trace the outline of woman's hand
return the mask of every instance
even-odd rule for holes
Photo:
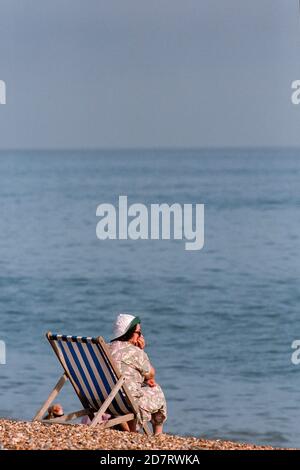
[[[157,385],[155,379],[155,370],[153,366],[151,364],[151,367],[149,373],[144,376],[144,381],[147,385],[151,387],[155,387]]]
[[[151,388],[156,386],[157,385],[154,378],[150,379],[149,379],[145,381],[150,388],[151,386]]]
[[[145,347],[145,340],[143,336],[144,335],[140,335],[137,341],[137,342],[136,346],[143,350]]]

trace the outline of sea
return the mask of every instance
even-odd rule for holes
[[[292,342],[300,337],[300,150],[291,148],[219,148],[215,149],[153,149],[38,151],[0,151],[0,341],[6,352],[5,363],[0,365],[0,417],[31,420],[63,371],[44,336],[47,331],[72,335],[103,336],[108,342],[112,334],[112,325],[119,312],[141,316],[147,351],[167,400],[168,414],[165,432],[214,439],[224,439],[286,447],[300,447],[300,366],[292,363]],[[98,204],[107,203],[117,206],[120,194],[128,196],[128,203],[204,204],[205,240],[202,250],[187,251],[183,240],[99,240],[96,235]],[[80,408],[80,403],[68,384],[58,399],[68,412]]]

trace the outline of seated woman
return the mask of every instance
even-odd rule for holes
[[[155,382],[155,371],[150,362],[148,356],[144,351],[145,341],[142,335],[139,316],[138,318],[128,314],[120,314],[117,318],[114,327],[114,335],[110,345],[111,354],[117,365],[121,373],[125,375],[128,388],[140,408],[141,421],[151,421],[155,435],[162,433],[163,425],[167,418],[167,412],[166,401],[162,390],[159,385]],[[129,422],[129,430],[135,433],[137,422]]]

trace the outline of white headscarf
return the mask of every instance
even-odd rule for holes
[[[132,315],[128,314],[119,314],[115,322],[113,329],[113,335],[112,340],[116,339],[124,335],[130,328],[130,326],[133,321],[136,317]]]

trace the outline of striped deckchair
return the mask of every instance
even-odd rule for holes
[[[62,423],[87,415],[91,421],[91,426],[98,424],[105,428],[133,420],[139,412],[139,408],[131,396],[125,383],[125,378],[118,370],[111,356],[107,345],[101,336],[96,338],[76,336],[59,335],[48,332],[46,336],[64,370],[63,374],[41,408],[34,417],[34,421],[40,421]],[[42,420],[48,408],[59,393],[68,379],[70,381],[84,409],[60,417],[48,420]],[[102,416],[106,411],[113,417],[107,421],[102,421]],[[143,429],[145,433],[149,435],[148,425],[144,424]]]

